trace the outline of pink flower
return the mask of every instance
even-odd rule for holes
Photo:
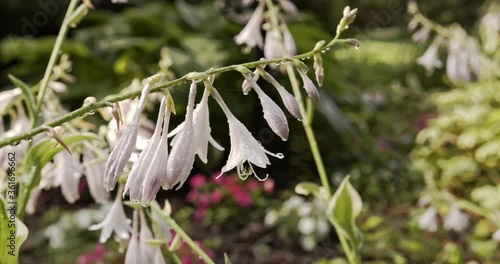
[[[253,179],[251,179],[246,182],[246,186],[249,191],[253,191],[257,189],[259,189],[260,185],[259,182]]]
[[[193,176],[192,175],[189,182],[191,187],[196,189],[200,188],[206,184],[206,179],[204,175],[202,174],[197,174]]]
[[[212,191],[210,195],[211,201],[213,203],[219,203],[223,198],[223,193],[218,189],[216,189]]]
[[[389,150],[390,146],[389,142],[386,139],[380,138],[377,141],[377,147],[378,147],[380,151],[385,152],[385,151]]]
[[[192,190],[188,193],[186,197],[186,201],[192,203],[196,200],[199,194],[199,192],[198,191],[193,189],[194,190]]]
[[[92,251],[87,252],[81,255],[77,258],[77,263],[80,264],[90,264],[98,262],[103,260],[105,255],[105,249],[104,245],[100,244],[97,244]]]
[[[275,183],[273,179],[266,179],[268,180],[264,181],[263,186],[264,191],[269,194],[273,192]]]
[[[194,218],[197,220],[200,220],[204,218],[206,214],[206,209],[204,208],[202,209],[197,209],[194,214]]]
[[[231,186],[231,188],[228,188],[229,190],[232,194],[237,204],[242,207],[246,207],[252,204],[252,199],[249,193],[248,193],[238,185],[233,185],[235,186]]]
[[[182,255],[181,262],[183,264],[194,264],[194,263],[190,256],[188,255],[184,255],[183,257]]]
[[[201,208],[205,208],[209,207],[210,203],[209,195],[203,194],[199,196],[198,195],[198,200],[197,207]]]

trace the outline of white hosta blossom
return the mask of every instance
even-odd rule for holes
[[[274,154],[264,149],[264,147],[255,139],[244,125],[232,114],[216,89],[212,87],[212,96],[218,103],[220,105],[228,120],[230,136],[231,147],[229,156],[225,166],[221,169],[221,174],[231,170],[237,166],[238,172],[243,171],[243,164],[247,161],[251,167],[252,163],[261,168],[266,168],[270,163],[267,154],[280,159],[284,157],[282,153]]]
[[[107,156],[103,151],[101,158],[88,147],[84,145],[83,152],[83,163],[84,171],[88,185],[89,191],[91,195],[96,202],[101,204],[107,202],[109,197],[109,193],[105,191],[104,186],[104,181],[105,161]]]
[[[165,189],[172,189],[175,184],[180,183],[177,188],[177,189],[181,188],[183,184],[187,179],[194,164],[195,154],[195,146],[193,122],[193,112],[197,86],[195,81],[193,79],[190,89],[184,124],[182,128],[177,135],[169,157],[167,163],[167,177],[162,186]]]
[[[278,91],[279,94],[283,102],[283,103],[289,112],[291,114],[300,121],[302,118],[298,104],[294,96],[287,91],[282,85],[278,83],[274,77],[270,74],[262,69],[261,71],[260,71],[263,76],[263,78],[273,85]],[[255,76],[254,79],[255,81]]]
[[[147,261],[146,254],[141,247],[138,234],[138,225],[139,225],[138,221],[137,210],[134,210],[133,217],[133,228],[132,232],[125,256],[124,264],[129,264],[148,263]]]
[[[153,227],[158,229],[154,229],[155,231],[155,235],[161,234],[161,237],[157,237],[158,239],[162,239],[167,243],[169,243],[172,238],[172,233],[170,232],[171,228],[161,215],[155,210],[151,210],[151,214],[153,223]],[[155,201],[151,201],[154,203],[159,207],[158,203]],[[168,203],[168,201],[165,202]]]
[[[283,24],[283,40],[284,48],[287,53],[286,55],[288,56],[292,56],[296,55],[296,45],[293,36],[290,32],[286,24]]]
[[[264,55],[265,59],[271,60],[272,59],[277,59],[283,57],[282,46],[281,40],[282,41],[281,35],[278,28],[272,28],[266,33],[264,45]]]
[[[497,10],[496,12],[491,12],[482,17],[481,22],[481,33],[483,39],[484,39],[483,43],[484,49],[487,53],[494,53],[497,48],[499,44],[500,40],[500,34],[499,36],[500,28],[500,11]]]
[[[263,46],[263,39],[261,33],[261,25],[263,21],[264,15],[264,1],[260,1],[259,5],[254,12],[246,25],[240,33],[234,37],[235,42],[239,45],[244,44],[251,48],[255,46],[262,48]]]
[[[128,126],[126,131],[124,135],[122,135],[118,143],[111,153],[106,166],[104,179],[105,187],[107,191],[113,190],[119,177],[127,163],[135,146],[137,138],[139,126],[140,118],[143,109],[147,99],[147,95],[148,95],[151,88],[149,81],[144,88],[141,93],[141,97],[132,121]]]
[[[54,156],[55,170],[55,177],[56,185],[61,185],[61,191],[66,201],[71,204],[75,202],[79,199],[79,194],[78,190],[79,184],[79,180],[82,175],[83,168],[77,159],[65,151],[61,151]]]
[[[144,174],[144,181],[140,183],[142,187],[142,203],[145,207],[153,200],[165,180],[166,180],[168,164],[164,164],[168,161],[168,138],[167,134],[171,112],[174,107],[170,95],[166,98],[162,99],[158,121],[159,124],[163,123],[162,131],[160,131],[159,126],[155,131],[155,135],[152,137],[160,137],[159,142],[158,139],[150,140],[157,142],[157,145],[151,145],[154,149],[147,149],[153,153],[146,155],[152,158],[148,161],[147,159],[140,162],[150,162]],[[159,120],[161,116],[163,120]]]
[[[496,230],[492,235],[492,239],[498,242],[500,242],[500,229]]]
[[[160,247],[156,246],[153,246],[145,243],[146,240],[152,240],[153,236],[150,229],[149,228],[143,211],[141,211],[139,215],[140,215],[140,230],[139,245],[145,259],[142,260],[142,263],[154,263],[156,253],[156,249]]]
[[[428,73],[432,74],[433,73],[435,68],[441,68],[443,64],[442,63],[438,56],[438,50],[443,40],[441,36],[438,36],[433,42],[422,56],[417,59],[417,63],[424,67]]]
[[[9,90],[0,92],[0,113],[3,112],[8,105],[9,102],[12,101],[13,98],[21,94],[22,92],[20,88],[16,88]]]
[[[463,82],[467,83],[471,81],[471,76],[469,68],[469,56],[465,48],[461,47],[461,44],[450,40],[448,51],[449,49],[446,65],[446,72],[448,77],[451,81],[456,83],[459,82]]]
[[[459,232],[464,230],[468,225],[469,221],[469,218],[467,214],[462,212],[454,203],[449,206],[448,212],[444,220],[444,228],[448,230],[454,230]]]
[[[306,92],[310,98],[317,102],[318,100],[319,102],[319,93],[316,87],[312,81],[308,76],[306,72],[301,70],[298,70],[302,80],[304,89],[306,90]]]
[[[125,212],[123,207],[121,195],[119,195],[119,191],[107,215],[103,221],[98,224],[93,225],[88,228],[90,230],[96,230],[101,229],[100,240],[99,238],[100,243],[105,243],[111,236],[113,232],[120,238],[125,240],[130,238],[130,232],[132,231],[130,225],[130,220],[126,218]]]
[[[289,14],[289,15],[293,16],[297,15],[298,11],[298,10],[295,4],[292,2],[288,0],[279,0],[279,4],[285,13]]]
[[[126,182],[123,194],[124,197],[127,192],[129,192],[130,200],[134,202],[138,202],[142,199],[143,189],[143,183],[147,175],[148,169],[152,166],[159,166],[156,168],[165,167],[160,163],[153,163],[153,158],[157,150],[162,151],[168,151],[168,144],[164,149],[160,149],[160,143],[162,132],[162,126],[165,115],[165,100],[163,99],[160,104],[160,108],[156,125],[154,132],[151,138],[144,149],[140,154],[137,161],[133,165]]]
[[[205,88],[201,101],[196,106],[193,113],[194,140],[195,146],[195,153],[200,159],[203,163],[207,164],[208,160],[207,159],[208,145],[209,143],[215,148],[223,152],[224,148],[217,143],[210,134],[211,130],[209,120],[209,112],[208,103],[209,91]],[[185,123],[182,123],[168,134],[169,137],[177,134],[183,127]],[[171,142],[171,145],[175,144],[177,137]]]
[[[245,79],[242,84],[242,90],[244,95],[248,95],[248,94],[251,90],[252,89],[252,85]],[[260,76],[259,71],[259,69],[257,69],[253,72],[253,76],[252,78],[254,82],[256,82],[258,81]]]
[[[298,230],[304,235],[308,235],[312,234],[315,229],[316,223],[315,219],[313,217],[308,216],[308,217],[302,217],[298,224]]]
[[[419,43],[423,43],[427,40],[429,36],[430,30],[428,27],[422,27],[422,28],[416,31],[412,36],[412,40],[415,42]]]
[[[418,217],[417,222],[418,222],[418,226],[420,229],[429,231],[433,232],[437,231],[438,228],[437,211],[434,207],[430,206],[422,215]]]
[[[256,92],[260,100],[263,109],[264,117],[268,124],[270,126],[274,133],[281,137],[283,141],[287,141],[289,132],[288,123],[285,115],[281,109],[270,97],[265,94],[257,83],[253,81],[253,78],[247,74],[243,74],[246,80],[251,84],[253,88]]]

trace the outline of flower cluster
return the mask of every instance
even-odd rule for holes
[[[462,232],[468,227],[469,223],[469,216],[465,213],[458,207],[456,203],[452,202],[448,207],[444,216],[444,222],[443,227],[447,230],[453,230],[458,232]],[[419,215],[417,218],[418,227],[423,230],[426,230],[432,232],[436,232],[438,229],[438,217],[440,212],[435,208],[437,207],[430,205],[423,214]],[[426,205],[430,203],[430,197],[426,195],[419,200],[419,204],[422,206]]]
[[[204,218],[208,210],[214,209],[218,205],[225,203],[225,202],[234,203],[238,206],[243,208],[252,205],[253,201],[253,196],[260,195],[262,189],[265,193],[271,193],[274,188],[274,181],[271,179],[261,182],[251,178],[243,183],[237,181],[232,177],[228,177],[224,174],[219,178],[220,173],[216,172],[210,177],[211,181],[207,183],[207,177],[202,174],[197,174],[190,177],[189,183],[191,188],[192,188],[186,197],[186,201],[195,205],[196,209],[193,215],[195,219],[199,220]]]

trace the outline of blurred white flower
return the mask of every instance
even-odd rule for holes
[[[292,56],[296,55],[296,45],[293,37],[285,23],[281,26],[283,27],[283,40],[284,48],[287,53],[286,56]]]
[[[500,229],[499,229],[495,231],[492,236],[492,239],[498,242],[500,242]]]
[[[437,219],[437,212],[435,208],[431,206],[422,214],[422,215],[418,217],[417,222],[418,222],[418,226],[420,229],[429,231],[433,232],[437,231],[438,226]]]
[[[261,25],[263,20],[264,14],[264,1],[260,1],[259,5],[254,12],[246,25],[243,29],[238,35],[234,37],[235,42],[239,45],[245,44],[251,48],[255,46],[262,48],[263,46],[263,41],[261,33]]]
[[[133,217],[133,228],[131,237],[127,249],[124,262],[125,264],[129,264],[148,263],[147,261],[147,257],[140,244],[138,234],[138,215],[137,210],[134,210]]]
[[[279,0],[279,4],[285,13],[289,14],[289,15],[293,16],[297,15],[298,11],[298,10],[295,4],[292,2],[288,0]]]
[[[162,239],[167,243],[169,243],[172,238],[172,233],[170,232],[171,228],[161,215],[155,210],[151,210],[152,219],[155,224],[153,226],[158,229],[155,229],[155,236],[157,236],[161,233],[161,237],[157,237],[157,239]],[[159,207],[158,203],[154,200],[153,203],[156,203],[158,207]],[[168,201],[165,202],[168,203]]]
[[[84,145],[83,152],[83,163],[84,171],[88,185],[89,191],[91,195],[96,202],[101,204],[107,202],[109,197],[109,193],[105,191],[104,186],[104,175],[105,167],[104,163],[107,158],[107,155],[104,151],[100,153],[103,157],[99,157],[93,150],[91,150],[88,146]]]
[[[163,189],[171,189],[179,182],[177,189],[181,188],[185,181],[186,181],[193,166],[195,157],[195,137],[193,125],[193,115],[194,103],[196,95],[196,82],[193,80],[190,88],[188,102],[184,124],[182,128],[178,133],[174,139],[174,143],[167,161],[167,176],[166,180],[163,184]]]
[[[422,28],[416,31],[412,36],[412,40],[415,42],[419,43],[423,43],[428,39],[430,31],[430,29],[426,27],[422,27]]]
[[[308,235],[306,236],[301,236],[299,240],[299,242],[302,248],[307,251],[311,251],[315,249],[317,245],[317,242],[314,236]]]
[[[298,230],[302,233],[300,234],[307,235],[312,234],[315,228],[316,224],[316,222],[314,218],[310,217],[304,217],[302,218],[301,218],[298,224]]]
[[[111,0],[112,3],[117,4],[123,4],[128,3],[128,0]]]
[[[265,215],[264,222],[267,226],[272,226],[277,222],[278,218],[278,214],[275,210],[271,210]]]
[[[279,31],[278,28],[273,28],[266,32],[264,47],[264,57],[269,60],[273,59],[277,59],[283,57],[282,51],[281,36]],[[270,65],[273,66],[273,64]]]
[[[256,92],[260,100],[262,108],[263,108],[264,118],[275,134],[281,137],[282,141],[287,141],[289,132],[288,123],[286,117],[280,107],[268,96],[264,93],[258,84],[254,81],[252,77],[247,74],[243,74],[246,80],[251,84],[253,88]]]
[[[127,130],[124,135],[122,135],[118,143],[111,153],[106,166],[104,179],[105,187],[107,191],[113,190],[119,177],[127,163],[136,144],[139,126],[140,117],[148,96],[149,92],[151,88],[149,81],[148,81],[141,93],[141,97],[133,118],[132,122],[128,125]]]
[[[140,228],[139,245],[141,249],[143,255],[145,259],[141,259],[141,263],[156,263],[154,262],[156,255],[156,249],[160,247],[156,246],[153,246],[145,243],[146,240],[150,240],[154,238],[148,226],[145,215],[143,210],[141,210],[139,214],[140,216]]]
[[[499,34],[500,30],[500,12],[491,12],[486,14],[481,20],[481,34],[484,41],[484,50],[488,53],[493,53],[497,48],[499,44],[499,40],[500,38]]]
[[[454,230],[459,232],[464,230],[468,225],[469,219],[467,214],[462,212],[454,203],[452,203],[449,208],[446,216],[444,220],[444,228],[448,230]]]
[[[440,68],[442,67],[442,63],[439,59],[438,54],[438,50],[443,40],[442,36],[437,36],[439,37],[436,37],[431,45],[422,56],[417,59],[417,63],[421,65],[426,69],[428,73],[432,74],[433,73],[435,68]]]
[[[55,172],[55,182],[56,186],[61,186],[61,191],[66,201],[71,204],[75,202],[79,199],[79,180],[82,175],[83,168],[77,159],[65,151],[61,151],[54,156]]]
[[[13,98],[21,94],[22,92],[20,88],[16,88],[9,90],[0,92],[0,113],[3,112],[4,112],[5,108],[8,106],[10,101],[12,101]]]
[[[94,230],[102,229],[99,241],[104,244],[111,236],[113,232],[120,238],[125,240],[130,238],[130,232],[132,231],[130,225],[130,220],[126,218],[126,217],[122,203],[122,199],[119,191],[107,215],[103,221],[97,224],[92,225],[88,229],[93,231]]]

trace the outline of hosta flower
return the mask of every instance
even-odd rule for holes
[[[156,152],[168,152],[168,145],[166,145],[166,138],[165,133],[162,133],[162,126],[165,116],[165,100],[163,99],[161,103],[155,130],[150,140],[147,144],[145,148],[140,154],[138,160],[133,165],[129,175],[125,186],[123,196],[129,191],[130,200],[136,202],[140,201],[142,199],[143,191],[143,183],[148,174],[147,173],[149,169],[153,166],[157,169],[164,168],[164,172],[166,166],[162,166],[164,161],[152,163]],[[162,149],[160,142],[161,138],[165,140]],[[160,136],[164,134],[164,138]],[[165,174],[161,176],[165,177]],[[152,176],[156,178],[156,175]]]
[[[165,180],[166,180],[168,164],[164,164],[168,161],[168,138],[167,134],[171,111],[174,107],[171,97],[168,95],[167,99],[163,99],[161,105],[158,123],[164,123],[158,145],[154,145],[154,152],[147,169],[144,174],[145,180],[141,183],[142,187],[142,203],[145,207],[153,200]],[[156,133],[160,134],[159,128],[154,132]],[[167,104],[166,109],[166,115],[165,112],[165,104]],[[164,118],[161,122],[160,117]],[[164,102],[168,100],[168,104]],[[144,162],[148,162],[146,159]]]
[[[500,242],[500,229],[496,230],[492,235],[492,239],[495,241]]]
[[[282,51],[281,36],[279,31],[278,28],[272,28],[266,33],[264,47],[264,57],[269,60],[273,59],[277,59],[283,57]]]
[[[205,88],[201,101],[196,106],[193,113],[194,142],[196,155],[199,157],[202,162],[206,164],[208,162],[207,158],[208,146],[209,143],[217,149],[223,152],[224,148],[217,143],[210,134],[211,130],[209,120],[209,112],[208,103],[209,91]],[[185,123],[183,123],[169,133],[168,136],[176,135],[183,127]],[[171,144],[175,144],[176,139],[175,137]]]
[[[437,225],[437,212],[435,208],[431,206],[420,216],[419,216],[417,221],[418,223],[418,227],[423,230],[427,230],[433,232],[437,231],[438,226]]]
[[[293,95],[290,94],[282,85],[278,83],[274,77],[270,74],[262,69],[261,69],[260,73],[262,74],[264,79],[270,83],[277,89],[280,96],[285,106],[290,113],[291,114],[299,120],[303,119],[302,118],[298,104],[296,100]]]
[[[451,204],[451,205],[448,210],[448,212],[445,218],[444,223],[444,228],[448,230],[463,231],[468,225],[468,215],[462,212],[455,204]]]
[[[431,45],[422,56],[417,59],[417,63],[421,65],[426,69],[428,73],[433,73],[434,69],[436,68],[440,68],[442,67],[442,63],[439,59],[438,55],[438,51],[440,44],[442,41],[442,37],[438,36],[433,42]]]
[[[247,129],[231,112],[215,88],[212,88],[212,95],[220,105],[228,120],[230,135],[231,147],[229,156],[226,165],[223,167],[220,175],[236,167],[240,175],[243,174],[247,176],[253,173],[252,164],[265,169],[270,163],[267,154],[277,158],[284,158],[282,153],[274,154],[264,149],[262,145],[255,139]],[[244,162],[248,162],[251,170],[248,174],[244,168]]]
[[[76,202],[79,198],[79,180],[82,175],[83,168],[77,159],[66,152],[62,151],[54,156],[54,162],[56,166],[55,171],[56,184],[61,186],[61,191],[63,195],[67,202],[72,203]]]
[[[248,94],[251,90],[252,89],[252,85],[245,79],[242,84],[242,90],[244,95],[248,95]],[[259,69],[256,69],[253,73],[253,77],[254,82],[256,82],[258,81],[260,76],[259,73]]]
[[[148,263],[146,257],[147,257],[140,244],[138,234],[138,228],[139,222],[138,224],[137,210],[134,210],[133,219],[133,226],[132,235],[129,242],[126,253],[124,263],[127,264]]]
[[[283,141],[286,141],[288,138],[289,129],[286,117],[280,107],[268,96],[264,93],[257,83],[253,81],[252,77],[247,74],[244,74],[245,79],[250,83],[258,95],[263,109],[264,117],[268,124],[272,128],[273,132],[280,136]]]
[[[151,213],[152,219],[155,224],[152,226],[156,228],[155,231],[155,236],[156,236],[160,235],[161,236],[156,238],[160,239],[164,239],[167,244],[171,241],[172,237],[172,233],[170,232],[171,228],[161,215],[155,210],[151,210]],[[154,200],[153,203],[156,203],[158,207],[160,206]],[[168,201],[166,201],[166,204],[169,205]]]
[[[295,42],[293,36],[288,29],[288,28],[284,23],[283,25],[283,40],[284,48],[287,53],[286,55],[288,56],[292,56],[296,55],[296,47]]]
[[[142,263],[155,263],[154,260],[157,246],[153,246],[145,243],[146,240],[152,240],[153,238],[151,231],[148,226],[145,215],[143,211],[141,211],[139,215],[140,215],[140,232],[139,245],[145,259],[142,260]]]
[[[170,189],[178,183],[180,183],[177,189],[181,188],[183,184],[186,180],[193,166],[196,151],[195,146],[193,122],[193,114],[194,102],[196,95],[196,82],[193,80],[190,87],[188,103],[186,111],[186,115],[183,127],[180,130],[177,135],[169,157],[167,163],[167,179],[162,185],[164,189]]]
[[[310,98],[312,98],[315,102],[319,101],[319,94],[317,89],[311,79],[310,79],[305,71],[299,70],[299,73],[303,82],[303,86],[306,91],[306,92]]]
[[[105,203],[108,199],[109,193],[105,191],[104,186],[103,178],[105,169],[104,165],[104,161],[107,156],[102,152],[103,157],[101,158],[96,154],[88,147],[84,145],[83,152],[83,161],[84,171],[88,185],[90,193],[94,200],[98,203]]]
[[[149,81],[144,88],[141,93],[141,97],[132,121],[128,126],[127,130],[111,153],[106,166],[104,178],[105,187],[107,191],[113,190],[119,177],[128,161],[135,145],[137,138],[138,131],[140,118],[142,111],[146,102],[147,96],[151,88]]]
[[[22,92],[23,91],[19,88],[15,88],[10,90],[0,92],[0,112],[4,112],[5,108],[7,107],[9,102],[12,101],[13,98],[21,94]]]
[[[88,228],[90,230],[95,230],[102,229],[99,241],[104,244],[111,236],[113,232],[120,238],[125,240],[130,238],[131,228],[129,224],[130,220],[126,218],[126,217],[122,203],[122,199],[119,191],[110,209],[108,214],[103,221],[98,224],[93,225]]]
[[[290,15],[295,16],[298,12],[298,10],[295,4],[292,2],[288,0],[279,0],[279,4],[285,13],[289,14]]]
[[[261,48],[263,47],[263,41],[261,33],[261,25],[263,20],[264,10],[264,1],[260,1],[258,6],[252,15],[250,19],[246,25],[240,33],[234,38],[235,42],[239,45],[244,44],[251,48],[252,47],[257,46]]]

